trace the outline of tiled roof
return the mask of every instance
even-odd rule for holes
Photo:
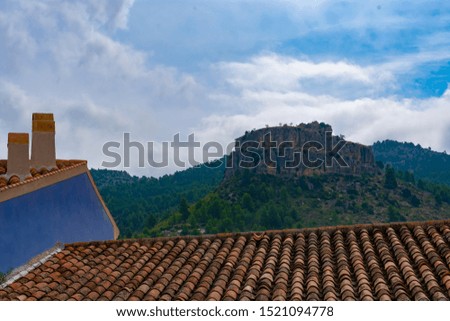
[[[14,175],[7,179],[6,175],[7,171],[7,160],[0,160],[0,191],[4,189],[10,188],[16,186],[29,182],[34,181],[41,178],[56,174],[67,169],[82,165],[88,163],[83,160],[57,160],[56,163],[57,167],[50,170],[43,168],[38,170],[34,168],[30,168],[30,177],[29,177],[23,181],[20,180],[19,177]]]
[[[60,251],[22,277],[0,290],[0,300],[449,300],[450,294],[450,221],[367,225],[313,229],[273,231],[258,233],[226,234],[170,238],[144,239],[68,244]]]

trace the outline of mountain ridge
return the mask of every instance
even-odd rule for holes
[[[417,178],[423,179],[439,183],[450,185],[450,156],[445,152],[437,152],[430,149],[432,148],[424,148],[419,144],[415,145],[414,143],[406,142],[399,142],[391,140],[377,141],[372,146],[376,160],[391,164],[395,169],[403,171],[412,171]]]
[[[303,221],[297,227],[324,225],[360,223],[353,214],[361,212],[363,223],[403,220],[424,220],[440,218],[438,213],[449,213],[450,193],[449,188],[433,183],[434,176],[427,176],[426,167],[420,164],[426,163],[428,157],[437,158],[450,156],[423,148],[419,145],[390,141],[374,143],[373,150],[378,167],[378,174],[353,176],[343,175],[337,179],[331,172],[321,177],[315,173],[301,177],[297,183],[279,177],[270,183],[283,190],[284,199],[276,193],[265,194],[269,202],[260,203],[255,193],[251,193],[251,189],[260,190],[264,196],[264,190],[270,189],[266,183],[274,178],[255,171],[247,171],[252,175],[259,175],[252,184],[248,175],[240,176],[249,186],[243,189],[240,183],[233,181],[234,187],[223,181],[225,167],[213,168],[198,167],[192,168],[159,178],[136,177],[120,171],[94,170],[93,175],[108,206],[118,222],[123,237],[174,235],[190,233],[195,234],[229,230],[239,219],[231,214],[223,218],[214,217],[214,212],[229,212],[234,211],[244,217],[250,213],[243,214],[239,208],[233,208],[238,203],[242,207],[243,203],[250,202],[256,226],[241,224],[236,230],[260,229],[276,227],[295,227],[295,222],[300,222],[298,212],[316,213],[317,219],[303,215]],[[385,182],[387,171],[397,184],[392,190],[388,189],[386,200],[378,200],[369,194],[365,195],[367,186],[381,190],[386,190]],[[416,149],[415,153],[420,155],[421,163],[408,162],[402,161],[410,148]],[[288,195],[298,187],[291,185],[300,184],[304,199],[294,200]],[[334,195],[335,199],[331,202],[328,192],[337,186],[346,191],[341,196]],[[342,182],[347,179],[364,188],[352,188]],[[417,163],[422,171],[417,177],[413,172]],[[314,196],[325,204],[318,206],[313,204]],[[279,217],[290,216],[293,222],[283,222]],[[205,220],[201,211],[209,212],[211,220]],[[233,200],[232,196],[240,192],[243,199]],[[364,211],[374,212],[375,217],[369,218]],[[318,181],[322,186],[323,190],[313,188]],[[380,160],[391,165],[385,169],[381,165]],[[274,221],[270,224],[270,216],[266,213],[274,213]],[[438,168],[445,174],[446,167],[442,166]],[[261,208],[261,213],[257,213],[256,207]],[[323,213],[330,217],[323,219]],[[444,176],[433,174],[439,178]],[[283,202],[291,207],[283,206]],[[207,208],[209,203],[212,209]]]

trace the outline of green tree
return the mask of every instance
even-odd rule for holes
[[[179,207],[179,211],[181,215],[182,220],[185,221],[189,218],[190,214],[189,207],[186,199],[184,198],[183,197],[180,201]]]
[[[225,205],[217,195],[213,194],[209,202],[206,206],[206,212],[208,216],[208,218],[212,218],[211,217],[216,219],[221,217],[222,210],[227,206]]]
[[[151,228],[155,225],[156,225],[157,222],[155,216],[151,214],[149,214],[145,220],[145,228]]]
[[[412,195],[410,199],[409,200],[410,204],[415,207],[419,207],[421,203],[420,199],[415,195]]]
[[[390,166],[387,166],[385,172],[385,176],[384,187],[388,189],[396,189],[398,185],[397,182],[394,168]]]
[[[280,199],[285,205],[288,200],[289,196],[287,188],[284,186],[283,186],[280,191]]]
[[[388,218],[389,222],[402,222],[406,221],[406,218],[402,215],[398,209],[393,207],[394,206],[389,206],[388,209]]]
[[[252,199],[250,195],[251,194],[245,193],[244,194],[241,201],[242,206],[245,210],[252,211],[254,207],[254,204]]]
[[[426,189],[426,187],[425,182],[421,179],[419,179],[417,183],[417,187],[420,189]]]

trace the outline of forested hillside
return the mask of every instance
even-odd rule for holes
[[[415,177],[431,181],[450,185],[450,156],[445,153],[436,152],[428,148],[423,148],[419,145],[415,145],[412,143],[402,143],[390,140],[373,143],[373,149],[376,159],[384,163],[388,163],[398,170],[405,171],[410,171],[414,173]]]
[[[429,220],[450,218],[450,188],[433,184],[426,184],[421,181],[417,182],[410,173],[395,172],[392,168],[387,168],[384,175],[347,176],[335,174],[327,174],[295,179],[286,179],[271,175],[253,174],[249,171],[225,181],[214,191],[186,209],[181,207],[168,218],[159,223],[150,232],[151,236],[183,233],[188,234],[228,232],[310,227],[387,222]]]
[[[124,184],[130,184],[139,179],[136,176],[132,177],[128,172],[124,171],[113,170],[101,169],[91,169],[90,171],[93,178],[96,184],[99,189],[103,189],[107,187]]]
[[[223,162],[217,161],[205,165],[201,165],[158,178],[148,177],[132,177],[125,172],[106,170],[91,170],[92,175],[98,186],[100,192],[118,225],[123,238],[146,232],[165,216],[177,209],[182,199],[191,204],[198,200],[214,189],[222,181],[224,168]]]
[[[330,175],[305,177],[295,180],[283,179],[269,175],[239,175],[222,183],[224,172],[223,161],[220,167],[202,165],[159,178],[133,177],[124,171],[91,170],[98,187],[120,228],[122,237],[207,233],[226,231],[238,231],[373,222],[396,220],[412,220],[437,219],[449,213],[450,187],[436,184],[437,182],[450,184],[450,156],[409,143],[401,143],[394,141],[376,142],[373,147],[376,160],[392,165],[388,175],[392,178],[392,170],[397,181],[395,188],[385,188],[386,176],[348,176]]]

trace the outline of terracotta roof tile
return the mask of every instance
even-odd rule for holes
[[[57,174],[61,172],[78,166],[85,165],[87,162],[83,160],[57,160],[56,163],[57,167],[54,168],[49,171],[45,168],[40,169],[30,168],[30,176],[21,182],[20,178],[14,175],[9,178],[9,181],[6,177],[7,169],[7,160],[0,160],[0,191],[22,185],[22,184],[34,181],[53,175]]]
[[[64,249],[22,277],[0,289],[0,300],[343,300],[448,300],[450,296],[450,221],[435,221],[418,223],[388,224],[280,231],[203,236],[113,241],[67,244]]]

